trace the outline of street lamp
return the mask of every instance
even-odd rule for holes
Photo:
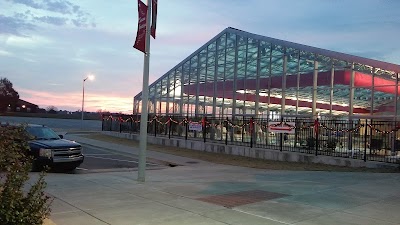
[[[87,79],[92,80],[94,79],[94,75],[89,75],[84,79],[83,79],[82,100],[82,104],[81,119],[81,124],[83,130],[83,126],[84,110],[84,86],[85,82]]]

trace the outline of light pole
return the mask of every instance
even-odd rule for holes
[[[83,129],[83,125],[84,113],[84,86],[85,82],[87,79],[92,80],[94,79],[94,75],[89,75],[84,79],[83,80],[83,84],[82,88],[83,86],[82,93],[82,103],[81,118],[81,129]]]

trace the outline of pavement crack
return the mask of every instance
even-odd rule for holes
[[[104,224],[113,225],[105,221],[100,218],[99,218],[83,209],[80,208],[64,200],[53,195],[51,196],[55,199],[57,199],[70,206],[90,216],[104,223]]]

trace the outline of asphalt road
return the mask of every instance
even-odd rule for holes
[[[83,145],[83,154],[85,155],[85,159],[83,163],[73,172],[78,173],[102,172],[113,171],[118,171],[125,170],[134,169],[138,167],[138,156],[132,155],[124,154],[107,149],[100,148],[87,145]],[[147,162],[147,167],[156,167],[162,165],[151,162]]]
[[[113,150],[90,146],[88,145],[83,145],[83,153],[85,156],[84,162],[74,171],[71,173],[80,173],[103,172],[111,171],[134,170],[138,167],[138,156],[130,154],[124,154],[117,152],[117,149]],[[84,120],[84,121],[73,119],[38,118],[30,117],[12,117],[0,116],[0,122],[21,123],[28,123],[45,125],[57,131],[61,131],[66,132],[72,130],[82,130],[82,124],[85,131],[101,131],[101,121],[89,120]],[[147,161],[147,168],[156,168],[164,165],[154,163]]]

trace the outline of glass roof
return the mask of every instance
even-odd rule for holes
[[[366,74],[373,74],[377,77],[393,81],[397,79],[396,73],[400,73],[400,66],[393,64],[365,58],[284,41],[250,33],[232,28],[227,28],[157,80],[150,87],[149,98],[156,98],[172,101],[173,96],[169,93],[178,86],[177,81],[185,85],[208,83],[218,81],[247,80],[256,79],[258,73],[260,78],[282,76],[283,72],[284,54],[287,60],[286,69],[286,75],[294,75],[309,74],[314,71],[314,60],[318,61],[318,72],[329,72],[334,64],[334,70],[347,70],[354,64],[354,70]],[[373,96],[369,88],[356,88],[354,95],[354,107],[368,108],[372,95],[374,99],[374,110],[380,106],[394,101],[394,94],[382,92],[375,90]],[[332,102],[339,105],[347,105],[350,93],[348,85],[335,84],[333,90],[333,97]],[[286,99],[303,99],[308,102],[311,97],[312,86],[298,88],[290,87],[286,89]],[[318,86],[317,96],[320,102],[330,102],[330,86]],[[196,97],[189,94],[183,93],[189,101],[195,104]],[[226,98],[224,102],[216,97],[216,105],[226,105],[230,103]],[[255,90],[238,90],[238,92],[255,94]],[[266,88],[260,88],[260,96],[269,92]],[[283,89],[275,88],[270,91],[279,94]],[[212,101],[213,96],[201,96],[206,100]],[[135,100],[141,100],[141,93],[135,96]],[[249,101],[243,104],[254,104]],[[218,77],[213,77],[216,72]],[[242,104],[237,100],[238,105]]]

